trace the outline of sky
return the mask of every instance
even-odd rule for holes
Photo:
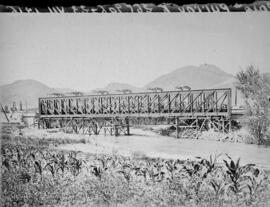
[[[189,65],[197,66],[206,63],[216,65],[226,72],[236,74],[240,69],[252,64],[259,68],[263,72],[270,72],[270,13],[206,13],[202,14],[174,13],[119,14],[51,14],[47,13],[39,14],[14,14],[0,13],[0,85],[7,84],[20,79],[32,79],[37,80],[51,87],[62,88],[70,88],[82,91],[89,91],[95,88],[100,88],[112,82],[128,83],[138,87],[142,87],[159,76],[170,72],[178,68]]]

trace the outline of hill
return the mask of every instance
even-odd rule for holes
[[[234,76],[223,71],[215,65],[204,64],[199,66],[190,66],[182,67],[169,73],[163,75],[157,78],[148,84],[144,87],[145,89],[153,87],[160,87],[166,90],[174,90],[176,86],[184,86],[186,85],[192,88],[192,89],[213,88],[213,86],[223,83],[226,85],[228,85],[224,83],[228,82],[228,83],[234,79]]]
[[[19,107],[19,102],[22,101],[23,106],[24,110],[26,107],[29,108],[37,108],[38,104],[38,98],[44,96],[46,96],[51,93],[55,93],[57,92],[59,93],[72,91],[69,89],[55,89],[48,86],[38,81],[29,79],[27,80],[20,80],[13,82],[13,83],[0,86],[0,98],[2,105],[6,105],[11,106],[14,101],[16,102],[17,107]]]

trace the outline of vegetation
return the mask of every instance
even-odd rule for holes
[[[2,141],[4,141],[6,143],[15,143],[21,145],[21,144],[25,145],[44,146],[48,147],[52,145],[53,146],[57,146],[61,144],[67,144],[84,143],[84,144],[87,142],[85,138],[64,138],[66,139],[60,138],[48,138],[26,137],[21,135],[19,136],[15,136],[11,134],[3,134],[1,135]]]
[[[210,156],[209,159],[184,160],[151,159],[144,156],[125,157],[117,155],[107,155],[85,154],[79,152],[57,151],[50,148],[46,144],[38,143],[32,140],[22,139],[14,139],[10,137],[4,137],[1,150],[2,160],[2,206],[248,206],[270,205],[270,183],[267,173],[252,164],[241,166],[239,158],[236,162],[229,155],[223,163],[218,163],[216,156]]]
[[[269,132],[270,120],[269,107],[270,109],[270,79],[265,75],[261,75],[258,69],[255,69],[253,65],[246,67],[246,70],[241,70],[237,75],[237,88],[241,91],[244,96],[245,100],[245,116],[242,120],[242,123],[249,128],[250,132],[257,140],[258,144],[262,144],[269,141],[270,136]]]

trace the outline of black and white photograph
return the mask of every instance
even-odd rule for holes
[[[38,12],[34,13],[16,12],[18,8],[9,7],[11,12],[0,12],[0,105],[1,165],[1,204],[5,207],[71,206],[150,207],[173,207],[178,206],[189,207],[270,206],[270,16],[268,11],[235,12],[200,12],[84,13]]]

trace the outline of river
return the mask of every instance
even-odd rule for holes
[[[70,144],[58,146],[62,149],[73,150],[78,150],[86,152],[99,153],[109,153],[116,152],[127,156],[135,153],[145,155],[151,157],[155,157],[187,159],[188,158],[192,159],[198,156],[200,157],[207,158],[211,155],[216,155],[221,154],[218,160],[219,162],[226,158],[226,153],[230,155],[235,160],[240,158],[240,164],[253,163],[263,168],[270,169],[270,147],[260,146],[254,144],[234,143],[213,141],[192,139],[179,139],[158,135],[150,131],[145,131],[138,129],[133,129],[133,135],[127,136],[117,136],[119,137],[101,135],[95,136],[91,136],[87,138],[90,143],[82,144]]]

